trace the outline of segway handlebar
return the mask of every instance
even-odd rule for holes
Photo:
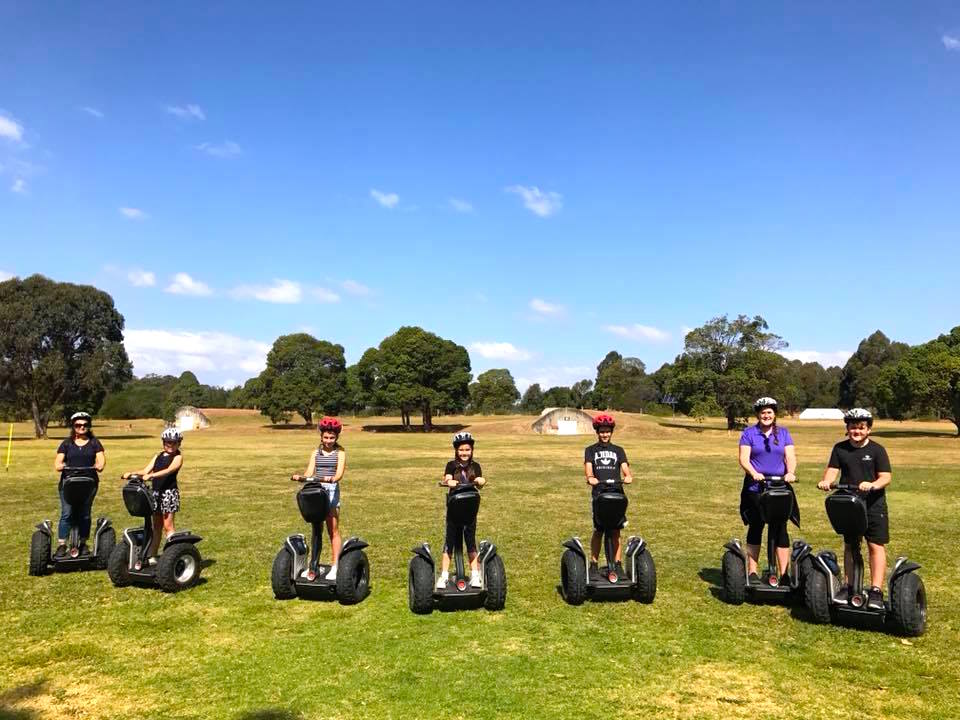
[[[787,483],[785,476],[781,475],[764,475],[763,480],[766,483],[776,485],[783,485]],[[795,475],[794,483],[798,482]]]

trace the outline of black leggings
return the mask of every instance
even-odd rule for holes
[[[764,524],[760,508],[760,493],[744,490],[741,494],[740,514],[744,523],[748,528],[746,540],[748,545],[762,545]],[[790,543],[786,521],[778,526],[771,527],[775,548],[790,548]]]
[[[466,526],[453,525],[448,519],[446,524],[444,552],[450,555],[454,554],[455,549],[461,546],[461,542],[465,542],[468,554],[477,552],[476,535],[476,522]]]

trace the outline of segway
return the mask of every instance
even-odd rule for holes
[[[764,488],[760,495],[760,508],[762,520],[767,524],[767,566],[759,575],[759,582],[750,582],[747,570],[747,554],[739,539],[735,538],[725,544],[725,551],[722,562],[722,583],[724,599],[730,604],[739,605],[749,596],[756,600],[785,600],[794,593],[802,591],[805,572],[808,566],[805,560],[813,554],[810,545],[799,539],[792,543],[788,574],[791,582],[783,584],[778,570],[775,544],[772,529],[789,521],[794,511],[795,496],[781,476],[764,476]]]
[[[844,584],[836,554],[831,551],[822,551],[811,558],[806,580],[805,596],[806,604],[815,622],[822,623],[847,620],[890,625],[893,630],[908,636],[918,636],[924,634],[926,623],[926,595],[922,578],[915,572],[922,566],[903,557],[897,557],[888,582],[888,599],[881,610],[867,607],[867,593],[864,585],[861,543],[868,524],[866,502],[859,492],[843,488],[829,495],[824,502],[832,526],[836,533],[851,540],[853,567],[849,599],[838,595]]]
[[[458,544],[452,550],[454,554],[455,573],[443,588],[437,588],[435,584],[436,564],[429,545],[426,541],[412,549],[413,555],[409,563],[408,582],[408,598],[410,610],[416,614],[430,614],[435,607],[446,610],[484,607],[491,611],[499,611],[505,607],[507,591],[507,581],[504,563],[494,544],[487,540],[482,540],[478,546],[478,565],[481,575],[481,587],[474,587],[470,584],[464,560],[463,541],[463,528],[475,522],[480,504],[480,493],[473,485],[459,485],[447,497],[447,518],[457,529]]]
[[[344,605],[360,603],[369,593],[369,561],[364,550],[369,544],[357,537],[350,537],[342,546],[338,561],[338,572],[335,580],[327,580],[326,576],[332,566],[319,564],[319,556],[322,548],[323,526],[330,512],[330,503],[328,493],[319,482],[307,481],[297,494],[297,503],[304,520],[311,524],[312,531],[308,558],[308,549],[304,535],[299,533],[288,536],[275,558],[272,566],[271,583],[275,598],[283,600],[296,598],[337,600]]]
[[[143,528],[126,528],[121,539],[112,552],[108,564],[108,575],[115,586],[124,587],[133,584],[158,586],[165,592],[177,592],[195,586],[199,580],[201,571],[201,556],[195,545],[203,539],[187,530],[179,531],[169,536],[163,545],[161,553],[154,563],[148,555],[153,537],[152,515],[156,512],[156,503],[152,490],[145,484],[141,475],[132,473],[121,491],[124,503],[131,516],[144,518]]]
[[[46,519],[36,525],[36,529],[32,535],[28,571],[31,576],[42,576],[52,570],[105,569],[116,541],[116,534],[110,520],[102,516],[96,520],[92,550],[79,540],[79,525],[74,521],[69,531],[66,554],[58,557],[54,553],[56,535],[50,520]],[[65,467],[62,488],[64,499],[72,506],[86,505],[97,486],[97,474],[93,468]]]
[[[603,546],[607,564],[599,568],[596,576],[588,570],[588,555],[579,537],[574,536],[563,543],[565,549],[561,561],[561,595],[569,605],[581,605],[588,597],[595,600],[632,599],[645,603],[653,603],[656,592],[656,571],[654,561],[647,545],[641,537],[630,536],[626,543],[624,575],[619,574],[615,561],[613,542],[613,533],[622,527],[628,504],[621,482],[611,479],[605,482],[601,491],[593,500],[594,513],[603,533]]]

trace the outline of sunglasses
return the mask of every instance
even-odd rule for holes
[[[88,428],[90,424],[86,423],[76,423],[72,426],[77,429],[84,428]]]

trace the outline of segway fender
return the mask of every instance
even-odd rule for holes
[[[52,528],[50,520],[44,520],[36,525],[36,529],[40,531],[52,539],[53,537]]]
[[[794,564],[798,564],[805,558],[812,554],[812,549],[809,544],[802,540],[796,540],[793,544],[791,554],[791,559]]]
[[[580,555],[586,563],[586,553],[579,537],[573,537],[563,542],[563,546]]]
[[[724,548],[733,553],[737,555],[746,562],[746,554],[738,539],[733,539],[725,544]]]
[[[419,556],[429,563],[431,567],[436,566],[428,543],[423,543],[420,545],[415,547],[410,551],[414,554]]]
[[[632,558],[646,551],[646,544],[642,537],[632,536],[627,541],[625,553],[626,553],[627,557]]]
[[[340,557],[350,552],[362,550],[370,545],[362,539],[354,536],[350,538],[342,545]]]
[[[190,531],[180,531],[170,536],[165,542],[161,552],[166,551],[167,548],[179,543],[186,543],[195,544],[201,541],[202,537],[191,533]]]
[[[478,562],[483,565],[490,561],[493,557],[497,555],[497,550],[494,544],[487,540],[482,540],[478,547]]]
[[[920,564],[909,560],[902,556],[897,558],[888,583],[888,587],[891,598],[892,597],[894,581],[899,577],[915,571],[921,568]]]

